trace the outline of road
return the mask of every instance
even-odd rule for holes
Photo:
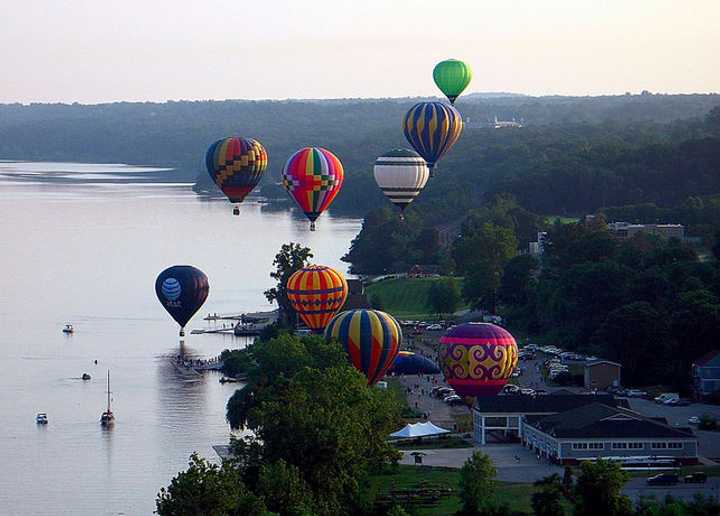
[[[667,495],[684,500],[690,500],[697,494],[701,494],[707,497],[713,497],[720,500],[720,478],[716,477],[710,477],[705,484],[687,484],[681,483],[674,486],[648,486],[645,478],[634,478],[628,481],[623,491],[627,495],[636,501],[643,497],[653,497],[659,500],[664,499]]]

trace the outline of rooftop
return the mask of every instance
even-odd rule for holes
[[[590,404],[549,416],[531,416],[527,418],[527,423],[531,426],[554,437],[565,438],[654,438],[691,439],[695,437],[691,430],[687,428],[677,428],[669,426],[664,418],[652,418],[624,408],[610,406],[600,403]]]
[[[531,396],[523,395],[500,395],[492,397],[478,397],[475,404],[474,409],[482,413],[505,414],[517,413],[522,414],[540,414],[544,415],[555,414],[595,403],[600,403],[613,407],[620,405],[627,406],[627,400],[617,400],[610,394],[573,394],[566,391],[551,394]]]

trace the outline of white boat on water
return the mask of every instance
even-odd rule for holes
[[[47,415],[46,413],[38,413],[36,416],[36,423],[40,425],[44,425],[48,424],[48,420]]]
[[[101,426],[105,427],[109,427],[113,425],[115,421],[115,417],[111,409],[111,405],[110,376],[109,370],[108,369],[107,384],[107,409],[102,414],[100,420]]]

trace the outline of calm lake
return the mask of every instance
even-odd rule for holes
[[[151,515],[156,494],[186,463],[193,450],[214,460],[213,444],[226,444],[231,433],[224,419],[224,404],[238,386],[218,383],[220,376],[212,372],[200,377],[176,370],[169,359],[180,350],[176,325],[155,298],[154,281],[159,271],[172,264],[192,264],[205,272],[210,280],[210,297],[186,329],[206,327],[205,314],[272,309],[261,293],[273,283],[268,275],[274,255],[283,243],[295,241],[313,248],[315,262],[346,269],[340,259],[359,230],[361,221],[321,216],[317,232],[309,232],[307,220],[287,211],[273,211],[255,201],[243,203],[240,216],[233,216],[229,202],[201,198],[192,192],[189,184],[151,184],[142,181],[154,169],[112,165],[0,162],[0,218],[3,279],[0,284],[0,458],[0,514]],[[183,350],[199,357],[215,357],[222,349],[244,347],[246,340],[227,335],[188,335]],[[99,417],[106,404],[105,377],[110,369],[116,426],[108,432],[100,428]],[[49,425],[39,427],[35,422],[36,412],[48,412]],[[67,321],[75,325],[75,334],[67,337],[60,331]],[[85,371],[93,377],[89,382],[78,379]]]

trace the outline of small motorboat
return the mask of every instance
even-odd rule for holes
[[[74,332],[74,328],[72,324],[66,324],[62,331],[65,334],[73,334]]]
[[[109,370],[108,369],[107,386],[107,409],[102,414],[100,420],[101,426],[106,427],[110,427],[114,425],[115,419],[114,415],[111,409],[111,405],[110,376]]]
[[[81,379],[85,381],[90,380],[91,378],[91,376],[87,373],[83,373]]]
[[[46,413],[38,413],[36,416],[36,423],[39,425],[47,425],[48,423],[48,418]]]

